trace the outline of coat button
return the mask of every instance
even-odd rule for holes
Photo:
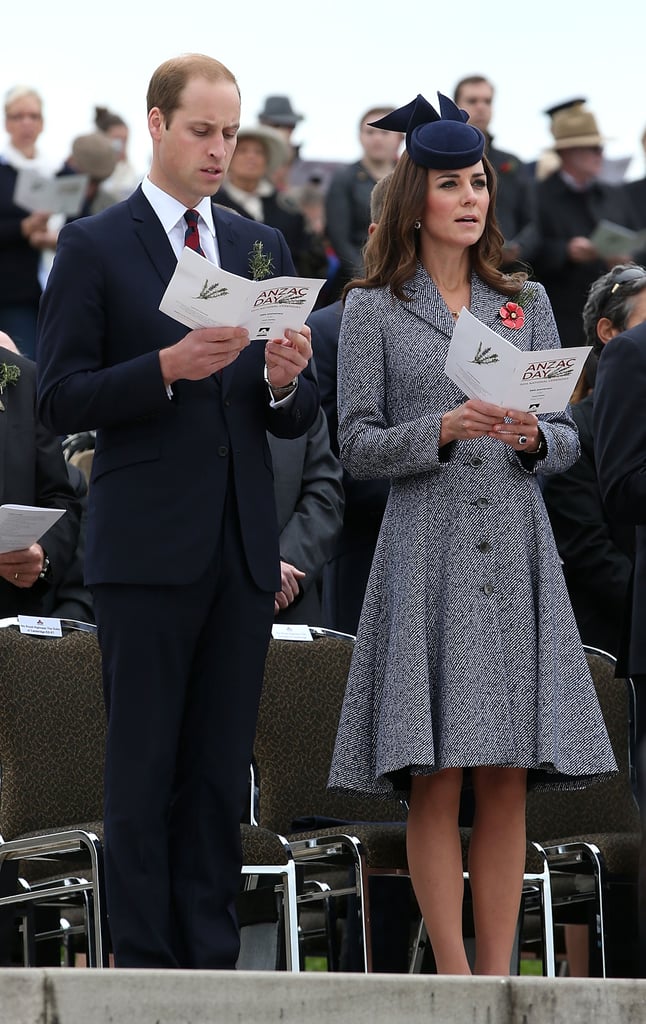
[[[488,553],[491,549],[491,545],[488,541],[483,539],[478,542],[476,546],[479,551],[483,553]]]
[[[229,453],[229,449],[226,445],[222,445],[218,447],[217,451],[218,455],[222,457],[226,457]]]
[[[481,508],[485,508],[489,506],[490,502],[486,497],[479,497],[476,501],[476,505]]]
[[[482,592],[487,596],[491,596],[494,592],[494,585],[490,582],[485,584],[482,588]]]
[[[469,460],[469,465],[476,468],[482,466],[483,462],[482,458],[476,456],[472,456]]]

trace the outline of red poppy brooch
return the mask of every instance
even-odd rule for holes
[[[499,314],[502,319],[505,326],[514,329],[522,328],[524,321],[524,309],[517,303],[509,301],[500,307]]]

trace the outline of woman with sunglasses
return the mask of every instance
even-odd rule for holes
[[[350,283],[339,338],[339,439],[342,462],[355,478],[390,477],[391,487],[366,592],[330,776],[331,787],[406,798],[410,806],[407,832],[409,869],[440,973],[471,974],[462,935],[463,872],[458,817],[463,782],[472,784],[475,804],[469,866],[476,935],[475,973],[509,974],[525,864],[525,803],[527,784],[574,789],[617,769],[569,602],[537,475],[565,470],[578,456],[577,432],[568,413],[537,415],[468,399],[443,371],[458,311],[464,307],[523,351],[559,347],[559,338],[543,286],[501,271],[503,238],[495,223],[495,177],[484,153],[484,136],[448,98],[440,95],[440,114],[422,96],[375,123],[378,128],[406,132],[406,149],[392,175],[381,219],[365,250],[366,277]]]

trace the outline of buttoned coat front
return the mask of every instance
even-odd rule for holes
[[[453,329],[452,317],[428,273],[420,266],[408,289],[410,302],[395,301],[387,288],[351,291],[344,312],[339,345],[339,437],[342,462],[355,477],[391,477],[391,490],[367,588],[330,777],[332,786],[378,793],[407,792],[411,773],[430,773],[449,766],[499,765],[528,767],[532,783],[573,786],[616,768],[579,638],[537,476],[564,470],[579,456],[577,429],[567,412],[540,416],[548,454],[540,460],[519,453],[499,440],[485,437],[438,446],[442,414],[466,401],[464,393],[445,375],[444,364]],[[528,283],[523,291],[524,325],[516,331],[504,326],[499,310],[507,298],[472,275],[471,313],[522,350],[555,348],[559,343],[551,308],[541,285]]]

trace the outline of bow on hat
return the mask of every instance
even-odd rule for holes
[[[369,124],[380,129],[405,133],[406,149],[412,161],[421,166],[440,170],[461,168],[473,166],[482,158],[486,139],[479,129],[467,123],[469,114],[461,109],[448,97],[438,92],[440,113],[420,94],[408,104]]]

